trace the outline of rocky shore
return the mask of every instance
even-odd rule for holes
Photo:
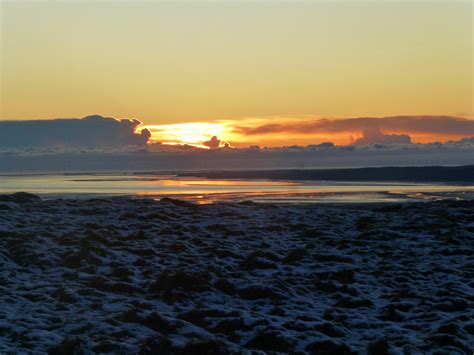
[[[170,199],[158,201],[123,197],[85,200],[73,199],[42,200],[30,194],[0,195],[0,354],[21,353],[77,354],[100,353],[157,354],[297,353],[302,354],[390,354],[435,353],[472,354],[474,344],[474,201],[450,201],[379,206],[271,205],[247,202],[201,205]]]

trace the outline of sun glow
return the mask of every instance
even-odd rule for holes
[[[208,148],[202,143],[209,140],[212,136],[216,136],[220,139],[227,139],[230,133],[225,124],[219,123],[193,122],[195,123],[170,124],[168,125],[150,125],[139,127],[141,128],[145,128],[149,130],[151,134],[150,143],[160,142],[163,144],[186,144],[204,148]]]

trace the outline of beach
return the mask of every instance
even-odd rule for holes
[[[0,353],[40,353],[215,354],[225,353],[378,354],[442,353],[469,354],[474,348],[474,281],[474,201],[445,201],[380,204],[259,204],[248,201],[200,204],[167,198],[156,200],[132,197],[113,197],[89,199],[43,199],[28,194],[0,195]]]

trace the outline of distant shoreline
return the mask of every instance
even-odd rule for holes
[[[381,167],[359,168],[329,169],[292,169],[270,170],[243,170],[239,171],[223,170],[192,172],[175,172],[180,177],[199,177],[211,179],[261,179],[284,180],[316,180],[339,181],[392,181],[415,182],[448,182],[469,183],[474,182],[474,165],[466,165],[453,167],[443,166],[401,167]]]

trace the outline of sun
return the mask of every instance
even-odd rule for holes
[[[152,143],[160,142],[163,144],[186,144],[204,148],[207,148],[202,143],[209,140],[212,136],[216,136],[224,140],[228,134],[226,124],[220,123],[196,122],[193,123],[170,124],[166,125],[148,125],[140,127],[148,129],[150,131],[151,135],[149,142]]]

